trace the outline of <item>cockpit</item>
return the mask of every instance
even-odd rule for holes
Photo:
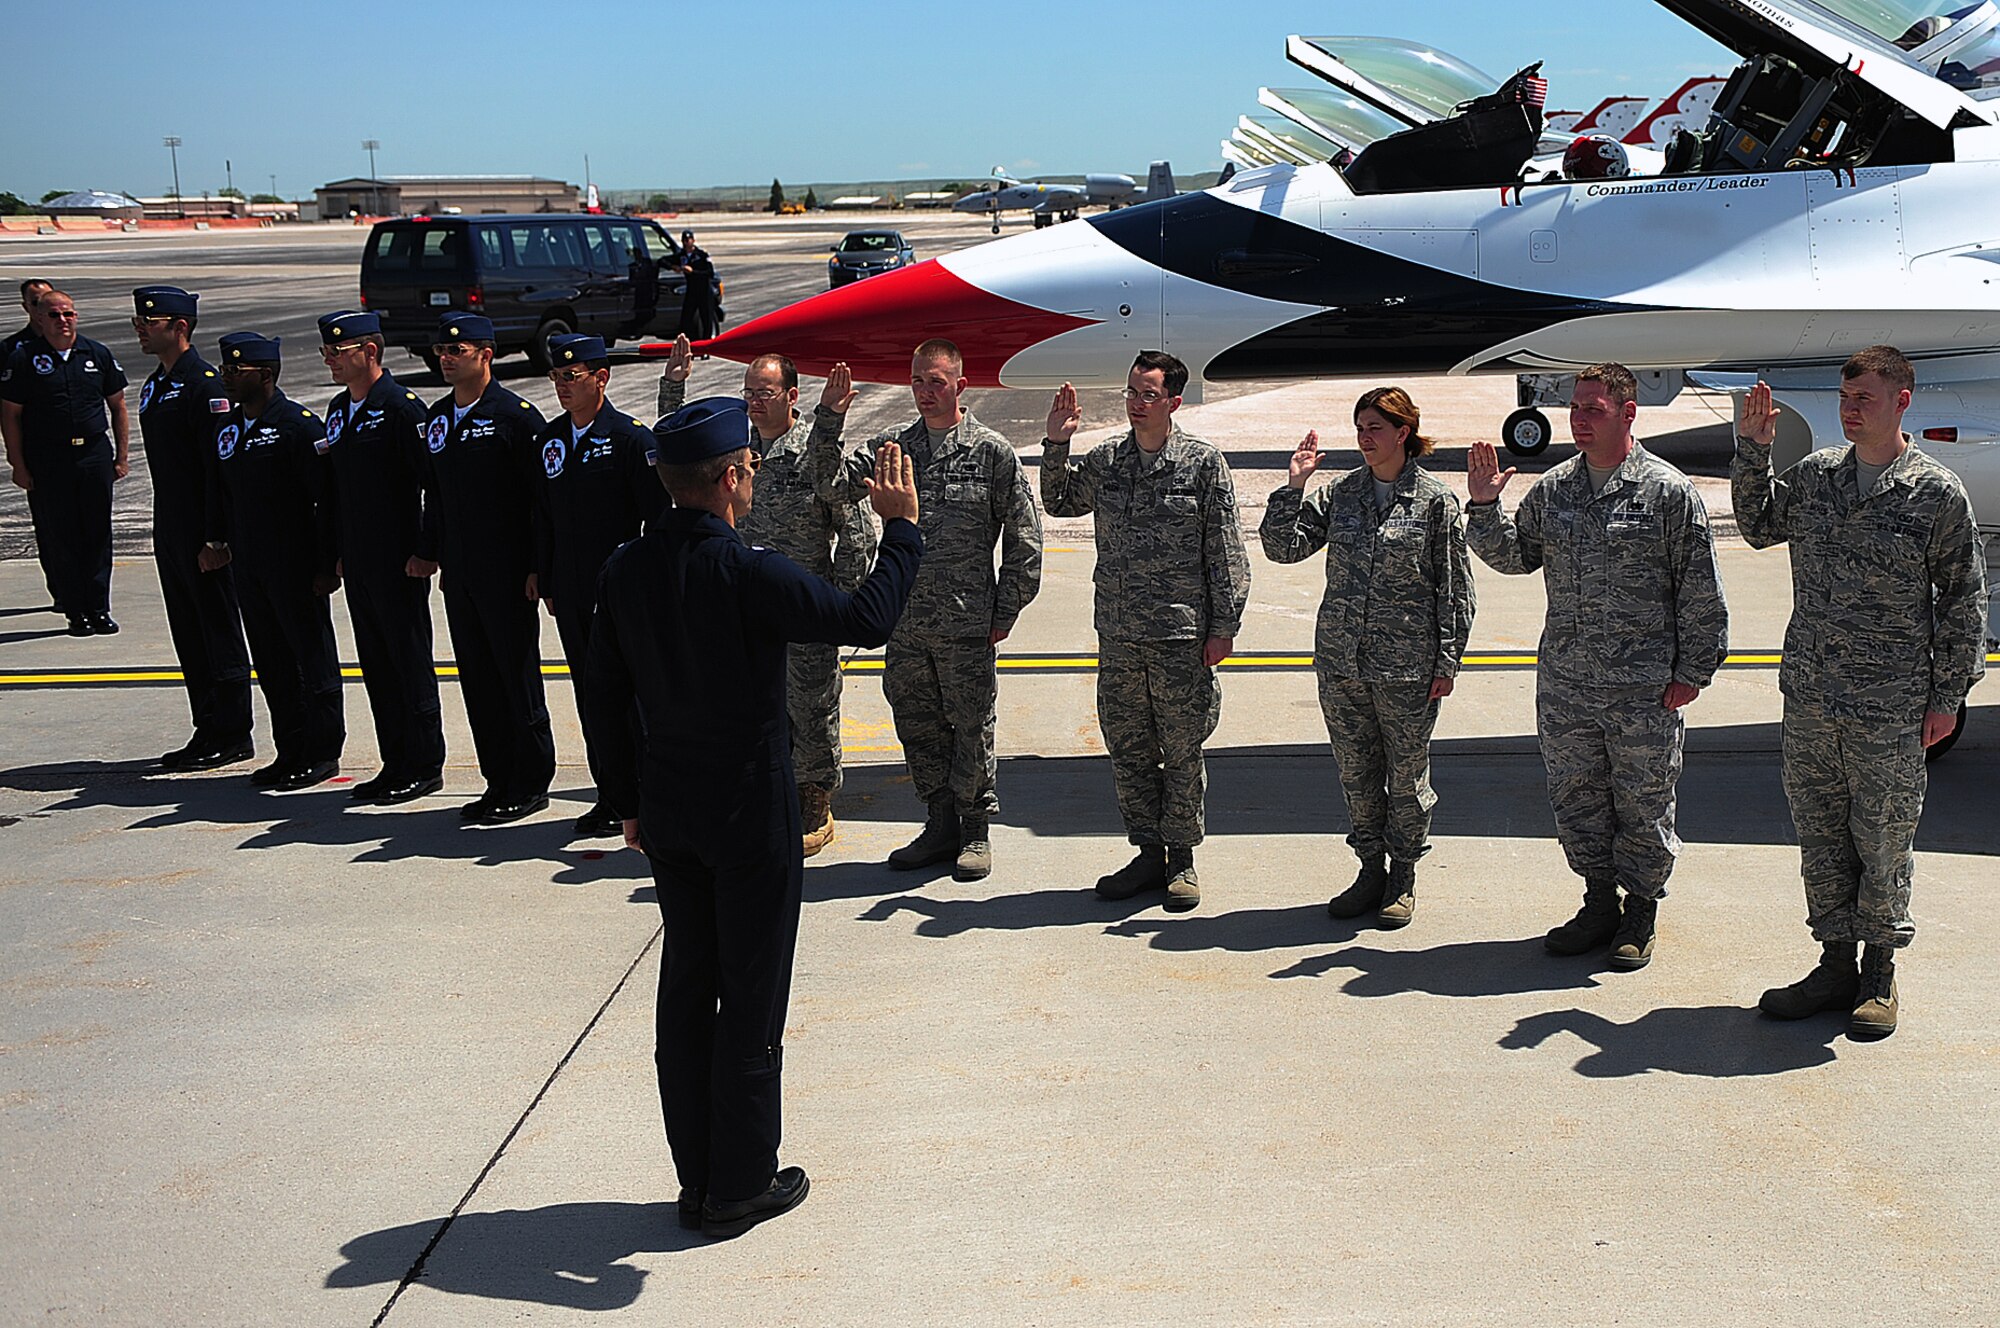
[[[1656,0],[1743,58],[1714,95],[1712,110],[1672,131],[1663,150],[1608,138],[1587,143],[1547,129],[1542,118],[1547,87],[1537,64],[1499,81],[1454,56],[1415,43],[1375,37],[1291,37],[1287,57],[1332,88],[1261,90],[1259,104],[1304,132],[1289,135],[1247,116],[1223,150],[1242,164],[1329,159],[1355,194],[1495,186],[1619,175],[1696,175],[1915,165],[1954,160],[1954,132],[2000,122],[2000,6],[1989,0],[1942,9],[1938,0]]]

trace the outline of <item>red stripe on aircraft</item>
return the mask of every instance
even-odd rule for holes
[[[941,337],[958,343],[965,356],[965,374],[974,386],[997,388],[1002,367],[1019,352],[1055,336],[1100,321],[1040,309],[990,293],[958,277],[933,259],[816,295],[729,329],[711,340],[695,343],[696,351],[744,362],[766,353],[788,354],[802,371],[824,377],[838,361],[849,365],[858,381],[898,384],[909,382],[913,327],[924,337]],[[666,345],[641,347],[642,354],[665,355]]]

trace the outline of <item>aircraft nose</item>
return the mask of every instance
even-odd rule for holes
[[[951,272],[934,259],[819,294],[736,326],[709,340],[695,343],[696,351],[746,363],[765,353],[787,354],[803,373],[824,377],[835,363],[847,362],[858,381],[899,384],[908,382],[912,352],[921,340],[935,336],[954,341],[964,354],[966,375],[974,386],[998,387],[1002,367],[1021,350],[1097,320],[1045,310],[997,295]],[[664,354],[646,346],[643,353]]]

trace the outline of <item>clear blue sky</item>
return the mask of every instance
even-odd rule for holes
[[[686,0],[621,7],[517,3],[513,0],[181,6],[119,1],[30,5],[8,1],[0,18],[14,79],[0,160],[0,187],[32,200],[56,187],[167,193],[171,173],[162,135],[179,135],[182,192],[221,188],[231,158],[238,188],[296,196],[325,181],[368,171],[361,139],[380,139],[380,173],[534,173],[581,181],[585,153],[602,188],[981,175],[998,163],[1020,172],[1138,171],[1161,155],[1189,173],[1221,166],[1217,144],[1254,104],[1257,88],[1312,82],[1282,56],[1287,34],[1361,33],[1426,39],[1499,77],[1536,58],[1546,59],[1553,105],[1588,106],[1604,95],[1665,95],[1692,73],[1727,73],[1731,57],[1648,0],[1536,6],[1512,0],[1359,0],[1182,4],[1121,0],[1022,0],[1006,7],[720,3]]]

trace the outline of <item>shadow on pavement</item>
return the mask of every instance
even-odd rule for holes
[[[1041,928],[1116,923],[1150,907],[1156,907],[1163,896],[1157,893],[1122,901],[1104,901],[1086,886],[997,896],[975,900],[934,899],[914,894],[882,899],[860,914],[857,920],[886,923],[904,912],[916,916],[915,935],[934,938],[952,937],[978,930],[1020,931]]]
[[[1271,978],[1318,978],[1342,969],[1355,972],[1341,987],[1344,994],[1362,997],[1379,997],[1418,993],[1450,997],[1513,995],[1597,987],[1603,955],[1556,959],[1545,952],[1540,934],[1526,938],[1455,943],[1421,950],[1393,951],[1361,945],[1301,959],[1289,967],[1271,973]]]
[[[596,1311],[621,1309],[635,1303],[642,1291],[646,1272],[622,1261],[636,1254],[674,1252],[707,1243],[698,1233],[680,1229],[672,1203],[607,1202],[562,1203],[533,1209],[462,1213],[452,1223],[448,1237],[426,1262],[419,1283],[427,1288],[448,1293]],[[325,1285],[333,1289],[399,1284],[439,1227],[434,1219],[371,1232],[349,1241],[339,1252],[348,1261],[328,1273]]]
[[[165,772],[151,758],[124,762],[82,761],[20,767],[0,772],[0,788],[69,795],[43,808],[40,815],[107,807],[143,813],[124,828],[153,829],[187,825],[239,825],[249,832],[236,848],[254,850],[299,844],[354,848],[350,862],[456,861],[489,867],[539,860],[550,864],[552,885],[585,885],[606,881],[650,879],[644,856],[623,850],[616,840],[570,840],[570,810],[498,827],[464,827],[456,810],[469,794],[443,794],[393,807],[355,807],[342,784],[279,795],[255,788],[245,778],[255,761],[193,777]],[[582,800],[584,790],[551,790],[554,798]]]
[[[1552,1011],[1525,1017],[1497,1045],[1508,1050],[1535,1049],[1566,1032],[1597,1049],[1575,1063],[1576,1073],[1593,1078],[1623,1077],[1661,1071],[1704,1077],[1734,1077],[1779,1074],[1825,1064],[1837,1058],[1830,1043],[1845,1027],[1845,1019],[1825,1018],[1786,1024],[1764,1018],[1751,1009],[1733,1006],[1657,1008],[1626,1024],[1579,1009]]]

